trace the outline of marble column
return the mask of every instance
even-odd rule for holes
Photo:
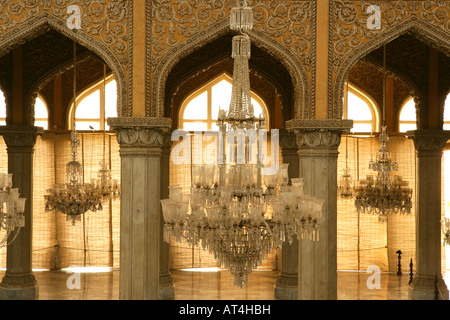
[[[352,120],[325,120],[292,120],[287,123],[287,129],[296,133],[299,151],[300,177],[304,178],[304,193],[324,200],[322,215],[318,222],[319,228],[319,241],[299,240],[298,287],[298,300],[337,300],[337,167],[338,149],[341,139],[341,134],[349,130],[352,126]]]
[[[0,133],[3,137],[7,146],[8,160],[8,172],[13,174],[13,188],[19,188],[21,198],[26,198],[26,202],[24,214],[25,220],[25,226],[21,228],[17,236],[13,242],[8,245],[7,250],[7,265],[5,274],[0,285],[0,299],[15,300],[38,299],[38,285],[32,270],[32,233],[33,228],[32,224],[33,184],[33,160],[34,148],[36,141],[38,135],[42,133],[42,128],[29,126],[11,125],[10,126],[0,127]]]
[[[274,298],[280,300],[297,300],[298,294],[298,240],[294,239],[292,243],[286,242],[283,244],[281,252],[281,271],[280,275],[276,281],[274,289]],[[280,131],[280,145],[283,163],[288,163],[289,165],[288,170],[290,178],[294,178],[299,177],[299,160],[298,151],[295,134],[287,132]]]
[[[417,196],[416,209],[416,273],[409,288],[409,298],[413,300],[434,300],[436,297],[437,288],[439,293],[439,299],[449,299],[449,292],[442,277],[441,270],[441,257],[442,243],[441,220],[441,164],[443,149],[450,136],[450,131],[436,130],[418,130],[407,132],[407,136],[413,140],[415,145],[417,161],[417,177],[416,192]]]
[[[163,232],[164,226],[164,222],[161,211],[160,220],[161,227],[160,240],[161,247],[160,250],[160,266],[159,289],[159,300],[174,300],[174,285],[172,277],[170,273],[169,256],[169,244],[164,241],[164,236]],[[165,134],[165,141],[162,147],[161,162],[161,188],[160,195],[161,199],[165,199],[169,197],[170,173],[170,162],[171,142],[171,138],[170,134]]]
[[[117,138],[120,146],[121,166],[121,190],[120,261],[120,275],[119,298],[125,300],[159,300],[160,250],[160,233],[161,227],[160,220],[161,156],[166,134],[171,125],[171,120],[164,118],[130,118],[109,118],[108,123],[117,133]]]

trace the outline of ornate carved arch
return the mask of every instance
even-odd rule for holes
[[[448,41],[448,34],[443,30],[420,19],[415,16],[411,16],[410,18],[398,24],[375,36],[371,39],[352,49],[346,58],[340,65],[338,69],[333,72],[333,67],[332,54],[330,55],[329,84],[329,108],[328,112],[330,118],[342,118],[343,110],[343,105],[342,100],[346,78],[347,74],[358,61],[373,51],[401,36],[407,33],[412,34],[423,42],[445,54],[450,56],[450,44]],[[415,96],[416,106],[419,101]],[[335,73],[333,82],[333,73]]]
[[[117,82],[118,88],[118,112],[119,116],[131,116],[131,106],[127,106],[127,77],[120,62],[107,45],[81,30],[71,30],[67,28],[64,21],[46,12],[36,16],[31,18],[25,22],[20,24],[16,27],[5,33],[1,36],[2,42],[0,49],[0,57],[13,49],[51,29],[75,41],[86,48],[92,51],[102,58],[111,69]],[[34,108],[33,103],[29,103],[34,99],[27,99],[27,103],[25,107],[26,117],[25,121],[31,124],[34,117]]]
[[[195,34],[188,40],[170,49],[162,58],[155,70],[152,81],[152,90],[147,92],[146,112],[146,116],[151,117],[164,117],[164,101],[165,83],[172,68],[183,58],[192,52],[215,39],[225,35],[229,30],[229,19],[222,19],[220,22],[199,33]],[[295,89],[293,105],[295,114],[297,118],[306,118],[306,107],[310,105],[310,89],[308,75],[305,69],[299,59],[293,55],[291,51],[273,39],[262,32],[254,29],[248,33],[254,43],[268,52],[281,62],[286,68],[290,74]]]

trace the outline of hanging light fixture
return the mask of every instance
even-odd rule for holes
[[[343,170],[343,174],[340,178],[338,184],[338,198],[346,200],[354,198],[353,197],[353,182],[352,178],[350,174],[350,170],[348,166],[348,135],[346,135],[346,150],[345,167]],[[346,99],[345,97],[346,110],[348,110],[348,79],[347,79],[345,95]]]
[[[257,146],[257,142],[263,138],[265,121],[263,116],[255,117],[251,100],[248,61],[251,55],[251,39],[244,32],[252,29],[253,23],[252,10],[245,1],[238,1],[237,7],[231,10],[230,24],[232,30],[239,32],[232,40],[232,55],[234,62],[232,93],[229,110],[220,110],[217,124],[219,128],[219,156],[216,164],[192,164],[192,186],[189,193],[183,193],[181,186],[171,186],[169,198],[161,201],[165,225],[164,229],[165,241],[169,243],[169,236],[179,242],[186,241],[192,246],[198,246],[210,251],[218,261],[221,267],[228,268],[234,277],[235,286],[242,286],[248,284],[248,277],[252,270],[258,267],[273,249],[281,246],[284,241],[291,241],[296,238],[318,240],[318,229],[317,222],[321,215],[323,201],[303,194],[303,183],[301,178],[291,179],[293,185],[289,185],[288,164],[280,164],[278,172],[269,172],[261,159],[261,145]]]
[[[66,180],[64,184],[54,184],[52,188],[48,189],[45,197],[45,208],[46,212],[59,212],[66,215],[66,219],[74,225],[81,220],[81,215],[89,211],[95,212],[102,209],[102,196],[98,189],[93,185],[84,182],[84,177],[83,166],[77,159],[77,150],[80,144],[77,133],[75,120],[76,104],[76,73],[77,68],[76,51],[76,44],[74,41],[74,65],[73,88],[73,128],[71,134],[70,148],[71,147],[72,160],[66,164]]]
[[[20,197],[18,188],[12,188],[12,173],[0,173],[0,228],[2,231],[3,237],[0,241],[0,247],[6,246],[13,242],[19,233],[21,228],[25,226],[25,219],[24,214],[26,199]],[[16,229],[16,232],[12,238],[9,237]]]
[[[450,246],[450,218],[443,218],[442,222],[441,220],[442,226],[442,230],[444,238],[444,245],[446,245]]]
[[[352,178],[350,174],[350,170],[348,166],[348,152],[347,147],[348,141],[348,137],[346,137],[346,165],[344,169],[343,170],[343,174],[340,178],[338,184],[338,197],[341,199],[345,199],[345,200],[354,198],[353,197],[353,182]]]
[[[355,190],[356,196],[355,203],[356,211],[371,214],[378,214],[380,222],[386,222],[389,214],[410,214],[412,206],[412,191],[408,186],[408,182],[403,179],[400,175],[395,175],[391,178],[391,172],[398,171],[398,163],[392,159],[388,150],[387,145],[389,137],[386,131],[385,111],[386,105],[386,46],[384,46],[383,51],[383,116],[382,131],[379,137],[381,144],[376,161],[371,160],[369,164],[369,169],[377,172],[376,177],[368,174],[365,180],[361,180]]]
[[[97,179],[92,179],[91,183],[97,190],[97,192],[101,194],[102,201],[109,202],[109,200],[115,200],[120,197],[120,186],[117,179],[112,179],[112,175],[109,167],[109,163],[106,159],[106,131],[104,128],[103,133],[103,154],[102,159],[100,162],[100,167],[98,172]],[[103,74],[103,101],[106,101],[106,66],[104,63]],[[104,113],[104,107],[103,110]]]

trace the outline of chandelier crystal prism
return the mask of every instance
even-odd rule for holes
[[[230,19],[231,29],[239,33],[232,40],[232,54],[234,65],[231,102],[228,111],[220,109],[217,124],[219,128],[218,141],[218,156],[214,164],[191,164],[192,180],[189,192],[183,192],[182,186],[170,186],[169,198],[161,200],[164,223],[164,238],[167,243],[172,239],[178,242],[186,241],[190,246],[200,247],[211,252],[221,267],[229,269],[234,278],[234,284],[241,287],[248,284],[248,275],[260,265],[275,248],[279,248],[286,241],[292,241],[296,238],[318,240],[318,221],[321,215],[323,201],[303,194],[303,182],[301,178],[290,179],[293,185],[289,185],[288,164],[278,164],[278,170],[271,170],[266,163],[261,142],[268,136],[264,131],[265,121],[263,115],[255,117],[251,99],[249,61],[251,54],[251,39],[244,32],[251,30],[253,25],[252,9],[243,1],[238,1],[238,6],[232,9]],[[277,134],[272,130],[272,145]],[[272,158],[278,150],[272,147]]]

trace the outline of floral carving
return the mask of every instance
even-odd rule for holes
[[[147,13],[152,22],[147,27],[147,86],[152,88],[151,92],[147,90],[146,115],[156,117],[164,115],[164,97],[165,83],[170,70],[178,61],[197,49],[230,31],[228,18],[230,10],[236,3],[231,0],[199,0],[195,1],[177,0],[158,0],[153,1]],[[315,81],[315,43],[314,39],[316,24],[316,0],[284,0],[280,1],[268,0],[248,0],[247,3],[253,8],[254,16],[254,29],[248,33],[257,46],[264,49],[284,64],[291,75],[294,89],[293,109],[297,118],[313,118],[315,111],[315,89],[312,85]]]
[[[127,0],[105,2],[97,0],[88,1],[48,0],[17,0],[11,1],[0,2],[0,36],[16,26],[24,23],[29,19],[45,12],[50,14],[58,18],[65,23],[69,17],[67,11],[67,7],[73,4],[78,5],[81,10],[81,27],[83,31],[98,39],[110,48],[118,57],[122,57],[124,62],[128,59],[127,54],[128,46],[128,7],[129,5]]]
[[[202,31],[224,19],[228,19],[230,8],[234,5],[233,1],[219,0],[210,0],[196,1],[178,0],[174,1],[166,0],[153,1],[151,15],[152,19],[151,42],[151,67],[154,72],[156,66],[168,49],[188,40],[191,36]],[[285,0],[279,1],[267,1],[255,0],[248,3],[254,10],[255,29],[262,31],[287,47],[303,61],[309,68],[311,64],[311,50],[313,35],[312,23],[313,19],[313,1],[289,1]]]
[[[411,0],[385,1],[377,0],[373,1],[355,0],[336,0],[330,2],[330,28],[331,32],[330,39],[329,68],[329,104],[328,117],[333,118],[342,118],[342,94],[346,75],[352,66],[363,57],[375,49],[405,33],[412,30],[416,31],[416,36],[422,38],[427,43],[444,53],[450,56],[450,47],[447,36],[450,32],[450,2],[437,0],[421,1]],[[371,14],[366,12],[370,5],[378,5],[381,11],[381,29],[370,29],[367,23]]]
[[[133,50],[132,45],[132,12],[133,0],[112,0],[108,1],[100,0],[85,1],[55,0],[15,0],[11,1],[0,1],[0,41],[2,45],[0,49],[0,57],[16,46],[47,31],[49,27],[69,37],[76,39],[80,44],[100,55],[112,69],[120,88],[119,97],[120,115],[131,115],[131,90],[127,94],[127,90],[131,87],[131,59]],[[80,8],[81,24],[81,30],[70,30],[66,24],[71,14],[66,11],[70,5],[76,5]],[[124,107],[128,104],[128,108]]]

